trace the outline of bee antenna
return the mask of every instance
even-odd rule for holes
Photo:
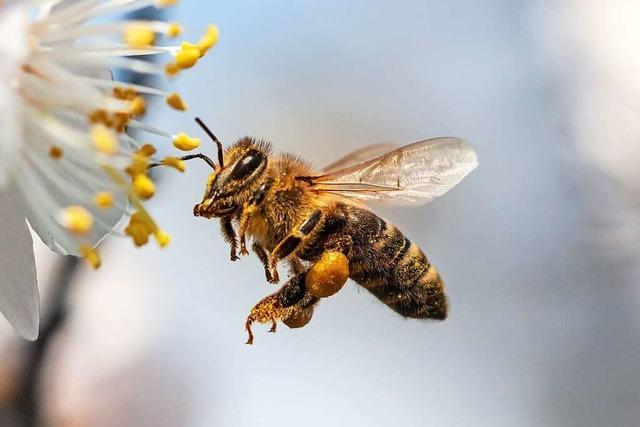
[[[216,167],[214,161],[204,154],[198,153],[199,154],[195,154],[179,157],[178,160],[184,161],[193,159],[197,158],[202,160],[210,166],[214,171]],[[148,169],[149,169],[160,166],[164,166],[165,164],[161,162],[159,163],[151,163],[148,165]]]
[[[217,145],[218,153],[218,159],[220,167],[222,168],[224,167],[223,158],[223,148],[222,144],[218,139],[212,132],[204,123],[200,118],[196,117],[195,120],[197,123]]]

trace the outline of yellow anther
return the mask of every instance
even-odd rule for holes
[[[110,192],[104,191],[96,193],[94,197],[94,201],[95,205],[102,209],[110,209],[114,204],[114,195]]]
[[[178,0],[156,0],[156,4],[161,7],[165,7],[174,6],[176,3],[177,5]]]
[[[139,93],[135,90],[131,88],[125,87],[115,87],[113,90],[113,94],[115,98],[122,100],[126,100],[130,101],[137,97]]]
[[[142,23],[134,23],[126,26],[124,30],[124,40],[131,48],[143,48],[154,44],[156,36],[153,30],[149,25]]]
[[[138,96],[131,100],[129,105],[130,111],[132,115],[137,117],[142,115],[146,112],[147,106],[146,100],[142,96]]]
[[[198,44],[198,48],[200,49],[200,57],[204,56],[212,47],[216,45],[219,39],[219,28],[215,25],[210,25],[207,30],[205,34],[200,40]]]
[[[150,234],[156,234],[157,228],[144,211],[136,211],[131,217],[128,226],[124,229],[125,234],[131,237],[135,245],[138,247],[145,245],[148,241]]]
[[[174,157],[167,157],[163,159],[162,163],[166,166],[171,167],[181,172],[185,172],[186,168],[185,163],[184,161]]]
[[[134,178],[133,183],[133,190],[141,199],[145,200],[151,198],[155,193],[155,185],[150,178],[143,174],[139,174]]]
[[[156,149],[153,145],[149,144],[144,144],[138,149],[136,153],[147,158],[152,156],[156,153]]]
[[[173,93],[167,97],[166,100],[167,104],[173,108],[180,111],[186,111],[188,107],[187,106],[187,105],[178,93]]]
[[[200,50],[198,46],[188,42],[183,42],[180,47],[180,50],[176,53],[175,57],[178,68],[183,69],[191,68],[197,63],[201,56],[200,54]]]
[[[183,133],[179,133],[173,137],[173,145],[177,148],[184,151],[189,151],[194,149],[198,147],[201,142],[199,138],[192,138],[187,135]]]
[[[164,248],[165,247],[170,243],[171,239],[170,235],[165,231],[160,229],[158,229],[154,234],[155,237],[160,247]]]
[[[89,245],[81,245],[79,249],[81,254],[85,259],[90,266],[94,269],[100,268],[101,264],[101,259],[99,253]]]
[[[88,210],[81,206],[69,206],[62,211],[60,217],[60,223],[68,230],[76,234],[86,234],[93,228],[93,217]]]
[[[173,38],[177,37],[181,34],[183,30],[181,25],[178,23],[170,23],[166,33],[169,37]]]
[[[63,155],[63,150],[59,147],[54,145],[50,147],[49,152],[49,157],[56,160],[60,159]]]
[[[108,129],[105,125],[97,124],[92,126],[90,134],[94,144],[94,147],[99,151],[105,154],[112,155],[118,152],[118,142],[115,136],[112,131]]]
[[[168,76],[172,77],[178,74],[180,70],[180,69],[176,63],[170,63],[165,65],[165,72]]]

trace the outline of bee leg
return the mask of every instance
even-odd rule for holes
[[[272,184],[272,180],[268,180],[255,192],[249,201],[244,204],[240,218],[240,224],[239,228],[241,252],[242,255],[249,255],[246,246],[246,232],[249,221],[252,215],[257,211],[258,207],[263,201]]]
[[[245,328],[248,334],[248,339],[247,344],[253,344],[253,333],[251,327],[254,322],[261,323],[271,323],[271,327],[270,332],[276,332],[277,321],[283,321],[291,327],[301,327],[309,321],[313,312],[314,299],[310,294],[306,292],[305,281],[306,273],[292,277],[279,291],[264,298],[252,308],[245,324]],[[300,319],[306,320],[302,325]],[[293,326],[288,324],[290,319]]]
[[[233,261],[240,259],[237,255],[237,237],[230,218],[224,217],[221,221],[221,229],[224,239],[229,243],[231,248],[230,259]]]
[[[277,327],[277,322],[274,320],[272,320],[272,324],[270,330],[267,332],[272,333],[276,333]]]
[[[289,261],[290,274],[294,275],[299,274],[305,271],[305,267],[304,265],[299,258],[294,256],[295,257],[291,257],[288,261]]]
[[[272,252],[270,258],[270,269],[276,273],[275,277],[277,277],[277,264],[279,261],[289,256],[300,247],[319,223],[321,218],[321,210],[316,210],[303,221],[301,225],[279,242]]]
[[[263,265],[267,282],[271,283],[273,279],[271,274],[271,270],[269,268],[269,258],[267,253],[263,246],[259,242],[254,242],[252,248],[260,260]]]

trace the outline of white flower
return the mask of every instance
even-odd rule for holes
[[[35,340],[38,334],[39,306],[31,235],[25,219],[46,245],[60,254],[82,256],[94,267],[100,266],[100,258],[94,247],[125,217],[132,213],[129,225],[124,232],[140,247],[153,235],[162,247],[170,241],[168,235],[158,227],[144,209],[141,201],[153,196],[155,188],[145,171],[156,150],[150,144],[143,145],[127,134],[127,129],[136,128],[170,139],[178,149],[194,149],[200,142],[181,133],[176,135],[152,128],[136,120],[145,111],[147,95],[165,97],[168,105],[178,110],[185,110],[186,106],[178,94],[169,94],[150,87],[130,85],[112,80],[109,69],[126,69],[136,73],[172,75],[195,64],[217,41],[217,27],[211,26],[198,44],[184,43],[177,47],[161,47],[154,45],[157,36],[177,37],[182,30],[178,24],[155,21],[104,21],[100,24],[90,24],[92,18],[130,11],[153,5],[160,7],[173,4],[176,0],[54,0],[48,1],[0,0],[0,109],[0,310],[21,336]],[[172,60],[166,65],[140,60],[139,55],[171,54]],[[164,163],[182,171],[185,166],[175,158],[166,158]]]

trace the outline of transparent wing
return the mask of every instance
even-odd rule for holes
[[[325,174],[336,171],[364,162],[381,155],[388,153],[398,147],[397,144],[389,143],[380,143],[366,146],[349,153],[340,159],[324,167],[321,172]]]
[[[309,179],[316,191],[333,193],[370,203],[375,202],[404,205],[418,205],[425,204],[442,195],[452,188],[477,166],[477,158],[473,149],[461,139],[453,137],[440,137],[417,142],[397,149],[380,156],[347,168],[337,170]]]

